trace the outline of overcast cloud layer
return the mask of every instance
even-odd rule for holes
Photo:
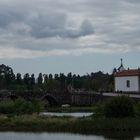
[[[26,0],[22,1],[16,0],[0,0],[0,58],[32,58],[50,56],[73,55],[82,55],[92,53],[101,53],[106,54],[119,53],[136,52],[140,51],[140,1],[138,0],[69,0]]]

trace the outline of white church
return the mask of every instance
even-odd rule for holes
[[[123,61],[121,58],[121,65],[116,71],[114,74],[115,90],[116,92],[120,91],[125,92],[134,92],[138,93],[139,92],[140,94],[140,68],[136,69],[128,69],[126,70],[123,65]]]

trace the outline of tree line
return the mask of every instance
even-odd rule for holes
[[[3,64],[1,65],[0,66],[0,89],[20,90],[38,90],[53,91],[71,90],[90,90],[97,91],[102,90],[109,91],[113,91],[113,74],[104,73],[100,71],[93,73],[92,71],[92,73],[81,76],[79,75],[73,74],[70,72],[66,75],[63,73],[57,74],[51,75],[53,74],[45,74],[39,73],[39,74],[36,78],[34,74],[29,75],[31,74],[27,73],[22,76],[21,73],[14,74],[13,69],[10,67]]]

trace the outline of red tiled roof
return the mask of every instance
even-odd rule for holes
[[[140,69],[131,69],[129,70],[125,70],[118,72],[117,72],[113,75],[116,77],[129,76],[140,76]]]

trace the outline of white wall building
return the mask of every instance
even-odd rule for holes
[[[128,92],[140,92],[140,71],[139,67],[138,69],[131,69],[125,70],[121,61],[121,65],[115,73],[114,75],[115,89],[116,93],[117,91]]]

